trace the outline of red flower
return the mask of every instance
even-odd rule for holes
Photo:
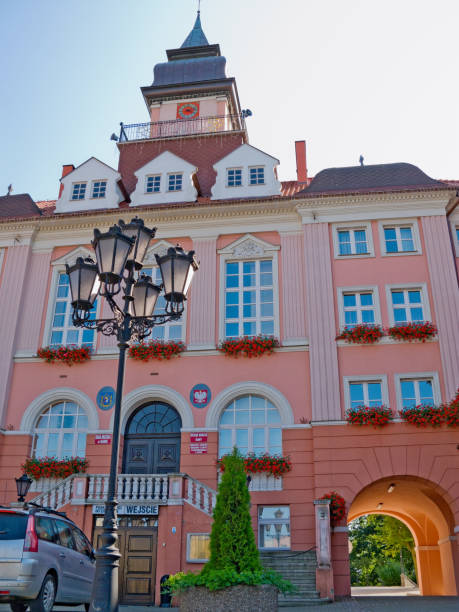
[[[152,340],[148,342],[130,346],[129,351],[129,356],[134,359],[142,361],[149,361],[150,359],[169,360],[173,356],[178,356],[187,348],[183,342],[170,341],[166,342],[159,340]]]
[[[361,425],[372,425],[375,427],[381,427],[389,423],[393,419],[393,415],[391,409],[383,405],[379,406],[369,407],[362,405],[350,409],[346,412],[345,417],[350,424]]]
[[[227,355],[237,357],[239,353],[250,358],[260,356],[265,353],[272,354],[275,348],[279,347],[279,341],[273,337],[260,335],[253,337],[247,337],[226,340],[222,342],[217,346],[217,350]]]
[[[424,343],[429,338],[435,336],[437,332],[436,326],[430,322],[421,322],[415,323],[410,323],[395,325],[387,329],[387,334],[391,337],[397,340],[405,340],[410,342],[414,340],[419,340]]]
[[[336,340],[344,340],[348,343],[365,344],[372,344],[378,341],[384,334],[383,330],[381,326],[361,323],[352,327],[345,326],[341,332],[336,338]]]
[[[53,349],[47,347],[38,349],[37,356],[49,363],[53,363],[56,361],[61,361],[65,363],[69,366],[71,366],[75,363],[82,363],[91,358],[91,348],[87,346],[81,347],[71,345],[67,347],[63,346]]]

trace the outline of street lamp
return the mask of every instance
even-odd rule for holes
[[[96,569],[91,600],[91,611],[96,612],[115,612],[118,608],[118,573],[120,553],[118,548],[116,484],[118,469],[120,422],[126,351],[131,341],[138,342],[150,335],[154,326],[163,324],[181,317],[193,274],[199,267],[192,250],[186,254],[180,246],[169,248],[165,256],[155,256],[162,276],[162,286],[155,285],[149,276],[139,274],[151,239],[155,236],[156,230],[145,227],[143,220],[135,218],[128,224],[121,220],[104,233],[95,228],[92,245],[95,251],[96,263],[90,258],[78,258],[75,265],[65,267],[69,278],[73,310],[72,319],[74,326],[93,329],[105,335],[115,335],[118,341],[119,355],[109,480],[100,549],[96,552]],[[92,319],[90,313],[97,295],[104,297],[109,305],[114,317],[105,319]],[[166,305],[165,314],[153,314],[157,299],[164,286]],[[114,297],[121,293],[124,303],[123,307],[118,306]]]
[[[25,473],[19,478],[15,478],[16,485],[18,498],[18,502],[25,502],[25,497],[27,494],[33,481]]]

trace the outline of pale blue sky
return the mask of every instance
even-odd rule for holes
[[[279,175],[282,180],[295,178],[294,139],[307,139],[309,174],[314,174],[325,167],[356,165],[361,152],[367,164],[402,161],[414,163],[435,178],[459,178],[458,43],[459,2],[455,0],[213,0],[202,0],[202,25],[210,44],[218,42],[227,60],[227,75],[236,76],[242,107],[251,109],[254,116],[248,119],[250,143],[280,159]],[[117,165],[117,146],[109,139],[111,132],[118,132],[119,124],[148,121],[148,114],[138,87],[151,84],[153,65],[166,59],[165,50],[180,46],[194,23],[197,0],[0,0],[0,49],[2,84],[1,108],[0,195],[11,182],[15,193],[29,192],[35,199],[56,199],[62,163],[80,164],[92,155],[113,166]]]

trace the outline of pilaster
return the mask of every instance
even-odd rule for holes
[[[193,240],[193,248],[196,253],[196,257],[200,264],[200,268],[193,278],[189,312],[189,348],[215,348],[216,336],[216,300],[217,290],[216,269],[217,263],[216,238]]]
[[[283,333],[282,344],[291,345],[305,342],[307,334],[306,327],[305,292],[305,266],[303,254],[304,250],[302,233],[281,233],[281,255],[282,277]]]

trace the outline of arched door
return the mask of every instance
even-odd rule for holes
[[[181,417],[173,407],[163,402],[153,402],[142,406],[131,416],[127,424],[124,441],[123,473],[146,474],[157,474],[178,472],[180,465],[180,441]]]

